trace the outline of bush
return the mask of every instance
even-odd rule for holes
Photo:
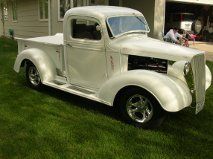
[[[0,39],[0,53],[3,52],[13,51],[17,51],[17,41],[15,40],[13,40],[4,36],[1,36]]]

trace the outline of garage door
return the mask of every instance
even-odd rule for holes
[[[213,0],[166,0],[169,2],[180,2],[189,3],[202,4],[213,5]]]
[[[184,33],[189,32],[187,33],[192,33],[197,35],[197,40],[208,41],[213,41],[213,0],[167,0],[166,4],[165,23],[165,34],[171,27],[176,27],[184,31]],[[186,2],[188,3],[183,3]]]

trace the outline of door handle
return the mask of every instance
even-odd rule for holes
[[[67,46],[72,47],[72,45],[70,44],[66,44]]]

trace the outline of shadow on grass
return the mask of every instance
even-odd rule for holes
[[[61,100],[67,103],[68,105],[77,107],[83,109],[84,109],[93,113],[98,113],[106,116],[124,123],[128,125],[132,125],[128,123],[127,123],[123,120],[119,114],[118,110],[115,107],[106,105],[89,99],[85,98],[72,94],[47,86],[43,86],[41,90],[39,90],[40,92],[50,96],[57,99]],[[143,129],[150,130],[157,130],[158,126],[159,128],[163,122],[167,117],[168,113],[165,112],[164,116],[163,116],[154,124],[150,127],[149,128],[145,128]]]
[[[203,111],[202,111],[197,115],[195,115],[195,108],[188,107],[181,111],[177,113],[168,113],[168,111],[165,115],[165,120],[161,126],[154,130],[154,131],[158,131],[168,133],[168,134],[175,131],[183,132],[183,133],[189,129],[195,130],[200,129],[201,134],[204,134],[209,131],[208,126],[203,129],[202,127],[205,125],[208,125],[208,121],[206,124],[205,120],[211,120],[212,116],[212,114],[210,110],[205,108],[212,104],[212,102],[208,101],[205,106]],[[93,113],[99,113],[116,120],[123,122],[119,116],[118,112],[116,112],[115,108],[87,99],[82,97],[59,90],[46,86],[44,86],[40,92],[50,96],[57,99],[61,100],[67,103],[68,105],[84,109],[89,111]],[[25,85],[27,84],[23,83],[21,84]],[[203,120],[203,123],[200,121]],[[27,87],[30,89],[32,88]]]
[[[40,92],[55,98],[63,101],[67,103],[73,105],[71,106],[76,106],[83,109],[87,110],[94,113],[100,113],[106,116],[113,118],[117,120],[119,120],[119,117],[116,116],[115,108],[113,107],[108,106],[104,104],[88,99],[72,94],[46,86],[42,86],[44,87],[40,90]]]

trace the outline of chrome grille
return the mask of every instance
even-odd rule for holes
[[[194,57],[193,58],[191,62],[192,68],[194,79],[194,86],[196,101],[196,114],[202,110],[204,106],[205,100],[205,83],[206,79],[205,70],[205,59],[204,54],[199,54]]]

